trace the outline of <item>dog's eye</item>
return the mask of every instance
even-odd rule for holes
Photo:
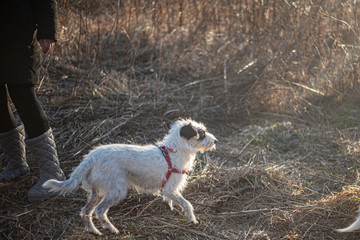
[[[205,131],[203,130],[198,130],[199,138],[199,140],[201,140],[205,138]]]

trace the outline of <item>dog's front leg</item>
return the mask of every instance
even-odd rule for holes
[[[194,223],[197,224],[198,222],[196,219],[196,218],[193,211],[193,207],[190,202],[185,199],[179,192],[164,192],[163,195],[167,198],[174,201],[180,205],[183,209],[185,213],[185,214],[189,221]]]
[[[173,201],[172,200],[168,198],[163,195],[162,198],[163,196],[163,200],[167,202],[171,210],[173,210]]]

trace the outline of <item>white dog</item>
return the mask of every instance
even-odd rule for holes
[[[157,195],[162,191],[163,198],[168,202],[171,209],[173,200],[182,207],[189,221],[197,223],[193,210],[193,206],[181,194],[186,184],[187,177],[186,172],[192,169],[197,152],[203,152],[215,149],[215,145],[218,141],[211,133],[207,132],[205,126],[189,119],[182,119],[175,122],[170,129],[169,134],[165,136],[163,140],[154,145],[145,145],[145,146],[121,144],[113,144],[100,146],[91,151],[75,170],[71,174],[69,179],[65,181],[49,180],[42,185],[53,192],[65,195],[73,191],[82,183],[82,188],[89,193],[87,204],[81,209],[81,215],[86,225],[88,231],[101,236],[101,232],[93,225],[92,216],[94,212],[97,217],[100,221],[103,228],[107,228],[114,233],[120,233],[108,219],[107,214],[110,207],[116,204],[127,196],[128,188],[132,188],[142,193],[149,193]]]

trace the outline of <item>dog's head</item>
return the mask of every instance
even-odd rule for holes
[[[190,119],[180,119],[174,123],[172,129],[177,129],[179,134],[180,138],[186,141],[187,145],[188,145],[195,150],[203,153],[210,150],[214,150],[216,147],[217,140],[214,136],[213,134],[209,133],[204,125],[200,123],[194,121]]]

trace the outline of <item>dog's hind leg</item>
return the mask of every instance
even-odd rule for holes
[[[119,230],[110,222],[107,215],[109,208],[125,198],[127,194],[127,185],[126,181],[121,183],[116,183],[116,189],[112,189],[106,196],[100,204],[96,207],[95,212],[95,213],[99,220],[103,228],[107,228],[108,229],[113,233],[118,234]]]
[[[92,217],[94,210],[99,204],[103,199],[96,191],[93,191],[93,192],[89,198],[89,199],[86,205],[82,208],[81,213],[81,215],[84,221],[87,228],[87,231],[91,232],[97,235],[102,235],[100,231],[96,228],[92,220],[93,217]]]
[[[185,199],[179,192],[172,192],[164,191],[163,194],[165,197],[170,199],[174,201],[180,205],[183,209],[189,221],[190,221],[196,224],[199,222],[197,221],[193,211],[193,207],[190,202]]]

